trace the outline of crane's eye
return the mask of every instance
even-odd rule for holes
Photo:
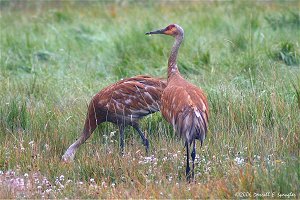
[[[175,26],[173,23],[171,26],[170,24],[167,28],[167,30],[170,30],[174,28]]]

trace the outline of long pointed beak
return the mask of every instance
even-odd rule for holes
[[[145,33],[147,34],[145,35],[158,34],[164,34],[165,30],[166,29],[162,29],[158,30]]]

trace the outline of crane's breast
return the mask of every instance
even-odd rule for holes
[[[167,121],[172,124],[174,128],[180,135],[185,134],[186,139],[189,140],[193,137],[203,139],[205,135],[207,129],[208,119],[208,110],[207,101],[205,96],[202,91],[198,88],[192,87],[191,88],[172,85],[167,87],[164,91],[162,95],[161,102],[161,110],[162,114]],[[189,135],[194,132],[196,134],[193,136]]]

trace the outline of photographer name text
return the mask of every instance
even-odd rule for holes
[[[261,197],[268,198],[282,198],[286,199],[291,198],[296,198],[296,194],[292,192],[288,193],[272,192],[259,193],[253,192],[239,192],[235,193],[236,198],[237,197],[244,198],[257,198]]]

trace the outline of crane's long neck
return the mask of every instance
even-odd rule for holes
[[[170,56],[168,62],[168,78],[169,78],[174,74],[180,71],[178,71],[177,62],[177,57],[179,48],[183,39],[183,35],[180,34],[175,37],[175,41],[172,48]]]

